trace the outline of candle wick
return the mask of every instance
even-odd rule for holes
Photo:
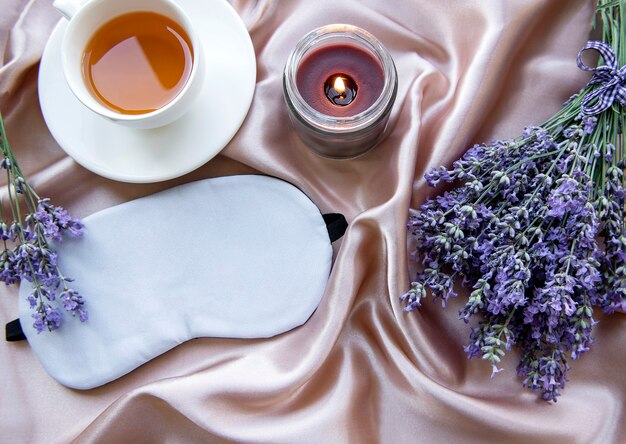
[[[324,90],[328,99],[334,104],[340,106],[346,106],[353,102],[357,92],[357,85],[351,77],[347,75],[338,74],[328,78],[324,85]]]

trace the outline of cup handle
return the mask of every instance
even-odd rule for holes
[[[75,13],[80,9],[82,1],[78,0],[55,0],[53,3],[53,7],[57,9],[67,20],[70,20]]]

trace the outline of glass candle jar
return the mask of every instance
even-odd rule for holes
[[[397,92],[397,75],[395,66],[390,54],[376,38],[365,30],[351,25],[334,24],[315,29],[300,40],[288,58],[283,75],[283,91],[290,118],[298,134],[307,145],[321,155],[333,158],[350,158],[360,155],[372,148],[382,139]]]

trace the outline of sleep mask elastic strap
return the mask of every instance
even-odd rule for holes
[[[336,213],[328,213],[323,215],[323,218],[326,224],[329,236],[331,243],[339,239],[344,235],[348,225],[346,218],[342,214]]]
[[[15,342],[27,339],[26,338],[23,332],[20,321],[19,319],[16,319],[8,323],[7,322],[5,329],[6,341],[11,342]]]

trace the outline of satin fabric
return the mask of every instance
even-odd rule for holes
[[[593,350],[572,365],[569,383],[557,404],[547,404],[521,386],[515,372],[518,354],[510,351],[501,372],[491,381],[489,365],[478,360],[467,361],[463,350],[470,328],[457,319],[458,300],[445,309],[428,303],[417,313],[405,314],[397,297],[408,289],[412,270],[405,224],[409,208],[417,208],[431,192],[421,177],[427,168],[457,159],[470,144],[498,137],[514,137],[527,125],[539,123],[559,109],[563,101],[585,84],[589,77],[575,67],[576,54],[588,36],[594,3],[587,0],[447,0],[443,1],[321,0],[235,0],[233,4],[250,30],[257,56],[257,87],[251,110],[239,133],[217,158],[182,178],[158,184],[132,185],[108,181],[80,167],[63,153],[45,127],[37,103],[37,63],[46,40],[58,18],[49,1],[1,0],[0,110],[4,113],[11,143],[30,182],[41,193],[80,216],[178,184],[206,177],[255,172],[280,177],[300,187],[324,211],[342,211],[352,223],[344,239],[335,244],[335,263],[322,303],[305,326],[268,340],[201,339],[188,342],[102,388],[80,392],[62,387],[45,373],[26,343],[0,345],[0,435],[15,442],[341,442],[453,442],[618,443],[626,437],[624,398],[626,391],[626,327],[624,314],[598,317]],[[281,89],[282,68],[297,40],[310,29],[333,22],[348,22],[371,31],[389,48],[398,68],[399,88],[388,137],[375,149],[358,159],[343,161],[324,159],[310,152],[288,125]],[[16,290],[1,288],[0,313],[3,323],[17,316]]]

